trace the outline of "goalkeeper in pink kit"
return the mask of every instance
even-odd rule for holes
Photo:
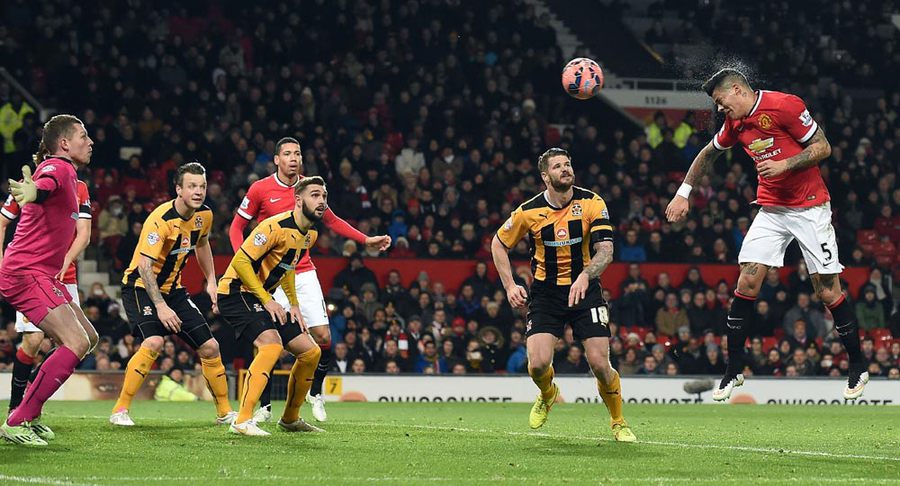
[[[0,436],[14,443],[37,446],[48,445],[31,429],[31,422],[40,416],[43,405],[65,382],[85,355],[89,354],[98,341],[97,333],[80,308],[74,304],[66,288],[56,277],[63,264],[70,240],[74,235],[79,209],[76,187],[76,167],[89,163],[93,144],[82,122],[72,115],[56,115],[45,124],[39,150],[35,157],[36,168],[33,178],[29,167],[23,167],[23,181],[9,181],[10,191],[21,208],[20,222],[0,266],[0,294],[17,310],[61,346],[46,360],[34,381],[27,390],[22,402],[0,427]]]

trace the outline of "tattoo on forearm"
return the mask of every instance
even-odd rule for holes
[[[150,267],[141,264],[137,267],[145,289],[151,300],[155,304],[165,301],[163,297],[156,281],[156,276]]]
[[[704,176],[712,173],[713,162],[718,158],[721,153],[710,143],[700,151],[691,165],[685,178],[684,182],[692,186],[696,186]]]
[[[608,243],[605,244],[603,242],[594,244],[596,253],[584,270],[590,280],[593,280],[599,277],[612,261],[613,257],[612,252],[612,245]]]
[[[786,164],[789,170],[803,169],[809,167],[814,166],[827,157],[830,150],[830,145],[821,127],[819,127],[812,137],[802,145],[806,146],[801,153],[787,159]]]
[[[740,272],[743,274],[754,276],[758,274],[759,269],[759,265],[756,263],[741,263],[740,266]]]

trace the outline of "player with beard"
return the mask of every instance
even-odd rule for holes
[[[551,408],[559,396],[559,388],[553,381],[554,374],[552,360],[556,341],[562,338],[567,324],[571,326],[576,338],[582,340],[588,362],[594,374],[599,392],[610,414],[612,430],[616,441],[633,442],[636,438],[623,417],[621,388],[619,375],[609,362],[609,308],[603,298],[599,277],[613,260],[613,229],[605,202],[595,193],[574,185],[574,174],[569,154],[561,148],[551,148],[539,157],[538,166],[541,177],[547,189],[518,207],[497,233],[491,244],[493,258],[510,303],[514,309],[527,308],[526,344],[528,357],[528,371],[540,391],[532,408],[529,420],[531,428],[540,428],[546,421]],[[508,253],[526,234],[530,236],[534,281],[529,292],[514,282]]]
[[[205,317],[191,300],[181,281],[182,271],[187,260],[196,248],[197,260],[206,280],[206,292],[211,296],[213,312],[217,312],[217,286],[212,254],[208,239],[213,223],[213,212],[204,203],[207,187],[206,172],[203,166],[195,161],[178,167],[175,183],[177,196],[172,200],[159,205],[146,219],[130,265],[126,270],[122,282],[122,301],[130,324],[143,340],[139,349],[128,362],[121,391],[110,416],[110,423],[119,426],[134,426],[129,414],[130,405],[164,346],[166,336],[176,334],[200,355],[203,375],[213,396],[217,412],[216,424],[231,424],[236,416],[228,400],[227,379],[217,340],[213,336]]]
[[[274,161],[276,172],[270,176],[255,182],[251,185],[234,218],[229,231],[230,242],[236,255],[244,240],[244,230],[252,219],[260,221],[294,208],[294,190],[302,177],[302,155],[299,141],[291,137],[284,137],[276,143]],[[304,249],[296,265],[295,286],[301,312],[311,334],[322,350],[322,356],[317,367],[312,387],[310,400],[314,418],[323,423],[327,418],[321,393],[324,380],[331,363],[331,337],[326,305],[317,275],[308,250]],[[355,229],[326,206],[322,221],[327,227],[339,235],[383,252],[390,246],[391,240],[387,235],[369,237]],[[254,418],[258,423],[271,420],[270,382],[260,397],[260,407]],[[277,288],[274,298],[288,312],[291,306],[283,289]]]
[[[317,176],[301,179],[294,187],[294,210],[278,214],[262,221],[244,241],[226,271],[218,286],[218,303],[221,314],[234,329],[236,338],[250,340],[257,351],[245,377],[240,395],[240,407],[238,416],[230,429],[232,433],[251,436],[266,436],[271,434],[259,428],[252,417],[254,408],[283,350],[286,349],[296,356],[289,380],[287,403],[279,426],[288,431],[321,432],[320,428],[310,425],[299,417],[299,410],[309,390],[314,372],[321,354],[320,348],[310,336],[304,322],[295,288],[295,269],[299,259],[315,243],[317,232],[311,228],[322,219],[327,208],[327,192],[323,178]],[[279,288],[283,289],[290,303],[288,314],[271,294]]]

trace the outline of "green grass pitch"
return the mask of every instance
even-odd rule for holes
[[[306,480],[329,484],[455,484],[492,483],[533,484],[636,483],[820,484],[825,483],[900,484],[900,407],[799,406],[626,405],[625,413],[641,443],[623,445],[612,441],[605,407],[595,404],[558,404],[541,430],[532,432],[527,425],[529,404],[443,403],[330,403],[326,434],[281,433],[273,423],[262,425],[274,434],[266,438],[238,437],[211,423],[214,409],[211,403],[174,403],[136,402],[131,414],[138,426],[117,429],[107,423],[111,402],[50,402],[45,409],[45,421],[59,436],[46,448],[34,449],[0,442],[0,484],[105,485],[175,484],[211,486],[222,484],[303,484]],[[283,403],[275,402],[276,418]]]

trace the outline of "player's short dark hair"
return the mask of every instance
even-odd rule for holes
[[[52,117],[44,124],[38,152],[32,156],[34,164],[39,164],[47,157],[58,149],[59,139],[71,136],[73,128],[77,125],[83,125],[83,122],[78,118],[72,115],[64,114],[60,114]]]
[[[179,167],[176,174],[175,180],[176,186],[182,186],[183,182],[184,174],[188,173],[198,175],[206,175],[206,170],[203,165],[198,162],[194,161],[185,164]]]
[[[286,144],[295,144],[300,145],[300,142],[296,138],[292,137],[283,137],[276,143],[275,148],[275,155],[278,155],[282,146]]]
[[[313,176],[311,177],[305,177],[299,180],[295,187],[295,195],[299,195],[308,187],[312,185],[319,185],[325,187],[326,184],[323,178],[319,176]]]
[[[538,166],[539,172],[547,172],[549,169],[549,159],[555,156],[564,156],[571,161],[571,157],[569,153],[564,149],[558,147],[554,147],[547,150],[539,157],[538,162]]]
[[[706,92],[709,96],[712,96],[714,90],[729,83],[735,83],[742,84],[748,88],[750,88],[749,82],[743,73],[733,68],[726,68],[720,70],[702,84],[702,90]]]

